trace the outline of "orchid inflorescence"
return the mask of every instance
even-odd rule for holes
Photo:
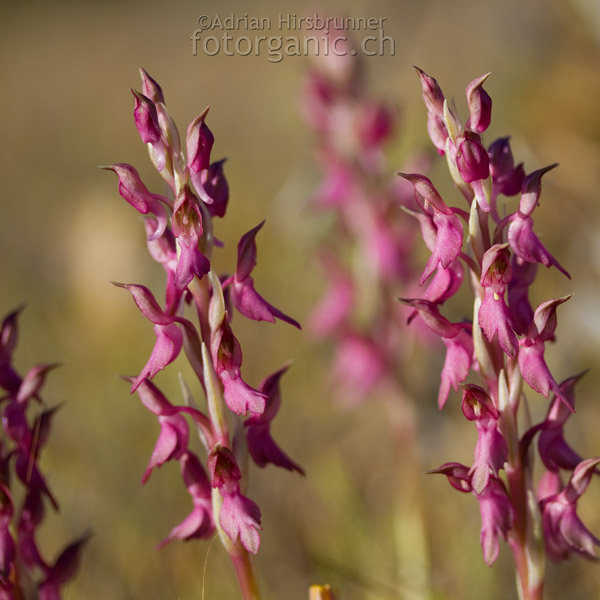
[[[544,358],[546,344],[555,340],[558,307],[571,296],[548,300],[533,310],[528,296],[539,264],[569,274],[542,244],[534,231],[533,212],[539,204],[542,178],[555,164],[526,174],[523,164],[515,165],[508,137],[499,139],[486,148],[480,136],[490,125],[492,100],[483,87],[488,75],[477,78],[466,89],[469,117],[464,126],[435,79],[417,68],[427,110],[429,135],[439,154],[446,157],[451,178],[468,203],[466,209],[448,205],[429,179],[421,174],[398,173],[412,184],[419,210],[411,213],[418,220],[422,235],[431,255],[420,280],[428,285],[420,299],[402,299],[443,342],[447,350],[437,399],[440,409],[446,403],[451,388],[462,393],[462,412],[477,428],[478,438],[471,467],[451,461],[431,472],[445,474],[454,488],[475,495],[481,512],[481,541],[485,562],[491,565],[498,557],[500,536],[508,540],[515,560],[522,599],[535,599],[543,597],[544,552],[552,561],[560,562],[575,554],[595,559],[594,548],[600,541],[588,531],[576,514],[577,503],[600,463],[600,458],[583,460],[565,440],[562,429],[574,410],[574,389],[580,374],[557,383]],[[464,278],[466,268],[474,300],[472,322],[450,322],[439,310],[457,292]],[[518,431],[519,408],[527,413],[523,382],[550,401],[546,418],[522,432]],[[538,454],[546,470],[534,491],[533,473],[534,461],[533,442],[537,435]],[[518,205],[508,215],[509,200],[500,208],[500,198],[519,196]],[[472,371],[479,374],[480,384],[466,382]],[[561,480],[561,470],[569,474],[566,484]]]
[[[279,384],[287,366],[266,378],[256,390],[241,377],[242,350],[231,328],[232,307],[250,320],[275,322],[276,318],[300,328],[297,322],[267,302],[255,289],[252,273],[257,261],[256,237],[264,222],[247,232],[239,241],[236,270],[233,275],[219,277],[211,267],[211,257],[214,246],[222,245],[213,235],[213,218],[225,216],[230,191],[223,170],[224,160],[212,162],[210,158],[214,138],[206,122],[207,108],[188,126],[184,154],[178,130],[167,111],[161,87],[142,69],[142,93],[133,90],[135,124],[157,171],[167,184],[169,196],[150,192],[133,166],[121,163],[106,167],[118,175],[120,195],[144,217],[149,254],[164,268],[166,275],[165,301],[161,304],[146,286],[117,284],[129,291],[142,314],[153,324],[156,342],[148,362],[137,377],[127,378],[145,406],[158,417],[160,434],[142,481],[146,481],[155,469],[172,460],[179,461],[184,483],[192,499],[193,509],[187,518],[173,529],[161,545],[176,539],[209,538],[217,530],[234,563],[244,598],[257,598],[257,585],[248,553],[254,554],[259,550],[260,508],[244,494],[247,487],[247,453],[260,468],[271,463],[289,470],[304,473],[275,443],[270,432],[270,425],[281,404]],[[152,381],[156,374],[177,358],[183,348],[206,399],[206,410],[200,411],[188,388],[184,385],[185,406],[172,404]],[[191,419],[207,452],[205,466],[190,446],[190,426],[185,416]],[[192,305],[197,314],[197,326],[183,314],[186,305]]]
[[[82,548],[87,539],[87,535],[66,547],[52,563],[45,561],[36,541],[37,531],[44,518],[47,504],[58,510],[58,504],[40,468],[40,455],[49,438],[52,419],[58,407],[48,408],[40,395],[48,373],[59,365],[54,363],[36,365],[29,370],[25,376],[21,376],[13,365],[13,355],[18,339],[18,320],[21,310],[17,309],[6,316],[0,328],[0,378],[3,436],[0,446],[0,600],[11,600],[15,598],[38,598],[42,600],[58,600],[61,596],[61,589],[76,573]],[[15,486],[15,478],[21,482],[22,490]]]
[[[314,195],[311,208],[332,214],[333,218],[319,249],[320,259],[326,278],[326,291],[312,311],[310,328],[318,338],[333,342],[335,355],[331,372],[333,395],[347,405],[354,405],[385,390],[396,399],[403,394],[402,371],[399,367],[408,349],[404,313],[392,299],[398,289],[414,287],[416,274],[412,249],[416,240],[410,220],[402,211],[402,206],[413,206],[411,190],[391,174],[385,163],[384,149],[396,134],[397,118],[393,106],[369,96],[361,63],[347,42],[348,50],[343,56],[323,56],[316,60],[305,81],[301,107],[305,120],[316,136],[316,162],[322,173],[322,181]]]

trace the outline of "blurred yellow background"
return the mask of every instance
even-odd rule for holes
[[[544,243],[574,277],[570,282],[555,271],[540,271],[533,297],[538,302],[575,291],[575,297],[559,311],[558,343],[546,355],[559,381],[587,367],[592,370],[578,388],[577,409],[566,430],[578,451],[586,457],[600,454],[597,430],[600,423],[599,384],[600,179],[600,11],[595,0],[417,1],[331,1],[302,6],[288,1],[224,2],[37,2],[0,4],[1,123],[0,164],[0,307],[3,313],[26,301],[16,362],[22,373],[33,363],[63,361],[65,366],[50,375],[44,399],[51,404],[62,403],[42,465],[63,510],[44,524],[41,544],[49,557],[88,528],[95,534],[85,551],[80,574],[65,590],[65,599],[197,599],[218,600],[238,597],[233,572],[219,543],[197,542],[172,544],[159,552],[153,548],[191,509],[176,464],[155,472],[145,487],[138,485],[159,431],[156,422],[115,374],[137,374],[149,355],[155,337],[127,294],[108,282],[142,283],[161,293],[163,272],[147,255],[141,219],[118,195],[115,175],[96,169],[99,164],[133,163],[153,192],[162,190],[133,124],[130,86],[139,89],[138,67],[142,66],[162,85],[168,106],[181,131],[207,105],[211,106],[208,122],[215,136],[214,158],[226,156],[231,196],[227,217],[217,223],[217,236],[228,244],[217,260],[222,270],[233,270],[238,237],[266,217],[267,223],[260,236],[256,286],[271,302],[303,323],[324,285],[314,257],[324,218],[313,211],[309,200],[321,177],[312,157],[312,137],[299,116],[300,90],[309,60],[291,55],[276,63],[262,56],[193,55],[191,37],[200,15],[245,15],[276,19],[286,13],[385,18],[385,33],[395,39],[395,55],[364,57],[371,93],[400,108],[399,136],[387,153],[390,175],[412,151],[429,148],[419,82],[409,65],[416,64],[437,78],[444,91],[464,110],[464,88],[474,77],[492,71],[486,87],[494,101],[492,125],[484,140],[511,134],[514,154],[530,171],[557,161],[562,166],[545,177],[541,205],[534,218]],[[351,413],[333,406],[325,384],[330,351],[286,324],[245,323],[238,317],[235,326],[245,352],[244,373],[254,386],[290,358],[295,364],[283,381],[283,409],[274,424],[274,438],[307,472],[306,479],[274,468],[253,472],[249,495],[262,507],[264,532],[257,561],[265,600],[306,598],[309,583],[329,582],[339,589],[342,600],[414,598],[400,583],[405,578],[397,547],[411,544],[410,531],[394,509],[403,486],[394,483],[395,447],[385,407],[375,399]],[[455,394],[441,415],[435,405],[442,353],[424,369],[415,368],[413,393],[419,393],[424,509],[427,513],[434,598],[459,600],[516,598],[510,553],[504,545],[493,569],[485,567],[479,545],[479,513],[474,498],[454,492],[443,478],[423,474],[447,460],[471,461],[476,431],[463,417]],[[548,568],[548,597],[574,600],[598,596],[600,570],[588,562],[578,560]],[[590,529],[600,536],[600,482],[594,480],[579,510]],[[178,362],[156,378],[175,403],[179,401]],[[432,179],[450,191],[443,161],[437,161]],[[542,415],[547,402],[531,394],[534,414]]]

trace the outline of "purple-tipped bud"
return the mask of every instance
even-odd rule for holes
[[[238,244],[238,256],[235,280],[242,283],[250,274],[256,265],[257,261],[257,248],[255,239],[257,234],[264,225],[264,219],[260,224],[242,236]]]
[[[471,129],[480,133],[484,132],[489,126],[491,118],[492,99],[483,88],[483,84],[490,73],[488,73],[470,82],[466,89],[466,94],[470,116],[469,124]]]
[[[534,314],[533,321],[527,333],[527,343],[551,341],[554,339],[554,335],[557,325],[556,311],[559,305],[569,300],[572,296],[572,294],[560,298],[547,301],[539,305]]]
[[[488,153],[490,160],[490,172],[493,183],[497,188],[499,192],[507,196],[513,196],[520,192],[525,175],[522,162],[516,167],[514,167],[514,161],[509,142],[509,137],[497,139],[488,149]]]
[[[188,126],[187,135],[187,155],[188,167],[196,173],[202,170],[210,168],[210,155],[214,140],[214,136],[206,124],[205,119],[209,109],[208,107]]]
[[[134,96],[135,103],[134,112],[135,125],[144,143],[155,143],[160,141],[161,137],[161,130],[155,105],[153,101],[145,95],[131,89]]]
[[[229,198],[229,188],[228,183],[223,171],[223,166],[226,159],[212,163],[207,170],[200,173],[201,182],[205,193],[213,202],[207,204],[208,211],[212,217],[224,217],[225,215]],[[192,171],[192,181],[194,181],[194,174]]]
[[[155,103],[159,102],[164,104],[165,101],[162,89],[160,85],[142,68],[139,69],[142,82],[142,90],[144,95]]]
[[[482,144],[479,135],[469,131],[465,131],[464,133],[458,136],[455,142],[457,148],[456,161],[457,167],[462,178],[466,183],[470,183],[474,181],[486,179],[489,175],[489,159],[488,154],[485,148]]]
[[[423,93],[423,99],[428,111],[436,115],[441,118],[443,114],[444,96],[441,89],[436,80],[417,67],[413,65],[420,79]]]
[[[544,174],[558,166],[558,162],[554,164],[538,170],[526,176],[522,184],[522,192],[519,207],[519,212],[525,217],[530,216],[535,208],[538,204],[541,191],[541,179]]]

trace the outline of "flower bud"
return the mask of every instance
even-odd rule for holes
[[[441,118],[443,114],[444,96],[441,89],[436,80],[417,67],[413,65],[420,79],[423,93],[423,99],[428,111],[429,112],[434,114]]]
[[[512,196],[518,193],[521,189],[524,177],[524,170],[522,162],[515,168],[508,136],[504,138],[500,138],[493,142],[488,149],[488,154],[490,161],[490,173],[494,184],[501,193],[507,196]]]
[[[479,135],[469,131],[466,131],[457,137],[456,142],[457,151],[456,160],[457,167],[463,180],[468,183],[478,180],[486,179],[489,175],[489,158],[486,150],[481,143]]]
[[[481,133],[487,129],[491,120],[491,114],[492,102],[491,98],[483,88],[483,84],[490,73],[488,73],[470,82],[466,89],[466,93],[470,116],[470,128],[474,131]]]
[[[205,119],[209,109],[209,106],[188,126],[187,135],[187,155],[188,167],[193,171],[197,173],[201,170],[208,169],[210,165],[210,155],[214,140],[213,134],[205,123]]]
[[[142,90],[144,95],[155,103],[159,102],[164,104],[165,101],[162,89],[160,85],[142,68],[139,69],[142,82]]]
[[[144,143],[155,143],[160,141],[161,137],[161,132],[156,109],[154,102],[144,95],[131,89],[135,99],[134,116],[136,126]]]
[[[535,208],[538,204],[541,191],[541,179],[544,174],[558,166],[558,162],[551,165],[535,171],[524,178],[522,185],[522,190],[519,206],[519,212],[525,217],[530,216]]]

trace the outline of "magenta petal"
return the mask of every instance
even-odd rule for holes
[[[518,357],[519,367],[525,381],[529,384],[532,389],[548,398],[551,390],[572,410],[574,409],[570,402],[569,398],[562,393],[558,385],[552,376],[544,360],[544,342],[538,342],[529,346],[525,344],[520,348]]]
[[[295,470],[304,475],[304,470],[287,456],[277,445],[272,438],[270,433],[268,424],[261,424],[259,425],[249,425],[247,428],[247,437],[248,449],[255,463],[260,467],[264,467],[270,463],[291,471]]]
[[[413,307],[418,311],[420,316],[429,329],[440,336],[446,338],[452,338],[458,335],[462,329],[462,324],[458,323],[452,323],[441,314],[437,305],[429,301],[420,299],[399,299],[397,300],[403,304]]]
[[[150,476],[153,469],[160,467],[169,460],[174,459],[178,459],[187,449],[189,438],[189,429],[186,421],[181,415],[173,415],[171,416],[160,416],[158,420],[161,427],[159,437],[155,446],[146,470],[142,478],[142,483],[145,483]]]
[[[154,383],[145,378],[138,386],[136,390],[140,399],[146,408],[154,414],[161,416],[169,416],[177,413],[177,408],[172,405]],[[132,383],[134,378],[124,378]]]
[[[530,217],[522,218],[517,215],[508,227],[508,239],[511,249],[522,259],[528,262],[536,263],[540,263],[548,268],[554,266],[557,268],[570,279],[570,275],[556,260],[541,243],[533,231],[533,221]]]
[[[541,503],[546,551],[551,560],[559,562],[568,558],[571,552],[593,559],[597,559],[594,549],[594,545],[600,545],[600,540],[590,533],[578,517],[576,513],[577,501],[586,489],[592,475],[600,461],[600,457],[581,462],[575,469],[568,484],[561,492],[551,496],[546,496]]]
[[[31,398],[36,396],[41,388],[44,384],[47,373],[60,365],[57,363],[33,366],[22,380],[16,399],[20,403],[26,402]]]
[[[456,216],[447,216],[442,214],[436,213],[433,218],[434,223],[437,228],[435,247],[423,273],[420,280],[421,286],[440,263],[444,269],[456,260],[462,248],[463,236],[463,230],[462,225]]]
[[[506,354],[513,359],[516,356],[518,348],[518,341],[513,329],[512,318],[502,296],[496,298],[492,288],[486,288],[484,299],[479,309],[478,320],[480,326],[490,343],[497,334],[499,345]]]
[[[322,337],[327,336],[339,329],[343,328],[351,314],[354,302],[354,286],[351,280],[340,272],[329,274],[329,286],[326,292],[312,312],[310,319],[309,329],[317,336]]]
[[[231,300],[239,312],[248,318],[258,321],[266,321],[274,323],[276,317],[300,329],[301,327],[299,323],[270,304],[259,295],[254,288],[254,283],[252,277],[248,275],[243,281],[234,280],[231,289]]]
[[[133,284],[124,284],[113,282],[115,286],[123,288],[130,292],[136,304],[144,316],[154,324],[166,326],[173,322],[173,317],[165,314],[161,308],[150,290],[145,286]]]
[[[8,573],[14,561],[16,553],[16,546],[8,526],[2,525],[0,528],[0,572],[4,573]],[[10,596],[6,597],[10,599]]]
[[[468,376],[473,358],[473,342],[470,333],[465,330],[461,330],[458,335],[452,338],[441,338],[447,349],[445,361],[441,374],[441,382],[438,397],[438,406],[441,410],[446,402],[451,385],[456,392],[459,388],[459,384],[463,382]]]
[[[81,553],[85,544],[88,540],[90,536],[85,536],[66,547],[61,553],[47,573],[46,578],[40,586],[40,600],[44,600],[48,598],[60,598],[59,592],[59,588],[75,576],[79,568]],[[56,592],[56,596],[52,595]]]
[[[410,174],[397,172],[397,174],[410,182],[413,186],[418,197],[422,198],[428,204],[438,213],[448,216],[448,217],[453,215],[452,209],[448,207],[433,184],[430,179],[420,174]],[[421,201],[418,205],[422,206]]]
[[[459,491],[466,493],[472,491],[471,478],[468,467],[456,462],[448,462],[450,463],[445,463],[436,469],[428,471],[429,474],[445,474],[450,484]]]
[[[256,414],[263,413],[265,406],[265,395],[250,387],[244,382],[239,374],[232,376],[229,371],[225,370],[219,375],[224,387],[224,398],[228,407],[236,414],[245,415],[249,412]]]
[[[489,484],[477,498],[479,500],[481,519],[481,533],[480,540],[483,552],[485,562],[489,566],[493,564],[498,556],[499,547],[498,536],[505,538],[513,523],[513,510],[511,506],[510,501],[501,482],[495,478],[491,478]]]
[[[183,343],[183,336],[180,330],[176,324],[173,323],[165,326],[159,325],[154,325],[154,331],[157,337],[156,342],[149,360],[140,374],[132,384],[131,393],[133,393],[144,379],[148,378],[152,379],[159,371],[175,360],[181,350]]]
[[[572,449],[567,443],[564,438],[562,427],[559,429],[542,429],[538,442],[538,447],[540,456],[544,464],[549,471],[559,472],[560,469],[572,470],[583,460],[581,456]],[[561,402],[561,406],[565,405]]]
[[[155,227],[154,231],[149,232],[148,239],[153,240],[158,238],[165,232],[167,224],[167,214],[165,209],[163,203],[169,204],[169,200],[158,195],[150,193],[142,181],[137,171],[133,166],[123,163],[118,163],[104,168],[108,170],[112,170],[119,177],[119,193],[135,210],[144,215],[151,213],[156,216]]]
[[[170,542],[176,539],[183,540],[187,540],[201,538],[205,539],[209,538],[213,535],[215,528],[210,500],[201,501],[195,500],[192,512],[180,523],[174,527],[166,538],[158,544],[157,549],[160,549]]]
[[[496,422],[493,420],[485,424],[477,422],[478,435],[479,434],[474,456],[474,463],[470,471],[472,478],[473,491],[477,494],[481,494],[488,485],[491,474],[498,476],[498,472],[502,468],[508,457],[508,447],[506,441],[497,429]]]
[[[226,211],[229,198],[229,187],[223,171],[223,166],[225,158],[210,165],[209,168],[198,173],[191,171],[190,175],[195,188],[201,198],[207,205],[208,211],[212,217],[224,217]]]
[[[17,474],[19,478],[28,489],[31,495],[35,494],[46,495],[52,504],[55,510],[58,510],[58,504],[50,490],[45,480],[36,463],[32,461],[30,457],[22,452],[18,452],[15,468]]]
[[[174,281],[175,285],[178,290],[184,290],[194,277],[200,279],[210,271],[210,263],[208,259],[198,248],[196,239],[196,243],[189,245],[182,243],[180,245],[181,251],[175,273],[175,277]]]
[[[423,299],[427,300],[436,304],[442,304],[457,293],[461,286],[464,279],[464,269],[461,262],[454,262],[446,268],[438,265],[435,275],[430,281],[423,295]]]
[[[260,524],[261,518],[260,508],[252,501],[238,492],[233,494],[224,494],[219,519],[220,525],[233,542],[236,542],[239,537],[242,544],[247,551],[253,554],[257,554],[260,544],[260,538],[258,532],[261,528]]]
[[[372,339],[353,333],[345,333],[339,342],[332,372],[332,377],[337,396],[348,404],[356,404],[362,400],[382,381],[386,374],[385,358],[381,350]]]

